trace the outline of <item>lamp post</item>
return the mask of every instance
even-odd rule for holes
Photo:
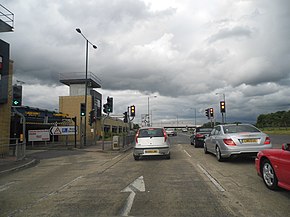
[[[224,116],[223,113],[222,114],[222,122],[223,124],[226,123],[226,113],[225,111],[224,115],[225,114]],[[225,93],[216,93],[216,95],[223,95],[223,100],[225,103]]]
[[[85,73],[85,103],[84,101],[85,107],[85,109],[84,124],[85,122],[84,127],[85,125],[84,130],[84,146],[86,146],[86,130],[87,118],[86,120],[87,114],[87,85],[88,69],[88,44],[93,45],[91,46],[95,49],[97,49],[97,46],[93,44],[85,37],[83,33],[82,33],[80,28],[77,28],[76,30],[79,34],[83,35],[82,36],[86,41],[86,55],[85,60],[86,58]]]
[[[148,116],[148,124],[147,124],[150,128],[151,123],[150,122],[150,117],[149,110],[150,112],[149,107],[149,99],[151,98],[155,98],[158,96],[154,95],[156,96],[148,96],[148,114],[147,112]]]

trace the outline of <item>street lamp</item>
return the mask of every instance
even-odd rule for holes
[[[226,123],[226,113],[225,111],[225,115],[224,117],[222,112],[222,123]],[[216,95],[223,95],[223,100],[225,103],[225,93],[216,93]]]
[[[149,99],[151,98],[155,98],[158,96],[154,95],[156,96],[148,96],[148,114],[147,112],[148,116],[148,124],[147,124],[150,128],[150,119],[149,110],[150,112],[149,107]]]
[[[84,122],[85,123],[84,126],[85,126],[84,131],[84,146],[86,146],[86,128],[87,120],[86,122],[87,112],[87,85],[88,69],[88,44],[93,45],[91,46],[95,49],[97,49],[97,46],[92,43],[85,37],[83,33],[82,33],[80,28],[76,28],[76,30],[78,33],[82,35],[82,36],[86,41],[86,56],[85,60],[86,58],[85,75],[85,103],[84,101],[85,107],[85,109],[86,113],[85,111]]]

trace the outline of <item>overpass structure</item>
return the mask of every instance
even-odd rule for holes
[[[167,129],[167,128],[182,129],[194,129],[198,127],[201,127],[201,125],[163,125],[163,127]]]

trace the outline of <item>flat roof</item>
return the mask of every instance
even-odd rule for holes
[[[70,73],[61,73],[60,75],[60,79],[59,81],[64,84],[69,86],[72,84],[85,84],[86,79],[85,78],[85,73],[81,72],[72,72]],[[97,88],[101,88],[101,80],[95,75],[91,72],[88,72],[87,77],[87,79],[88,87]]]

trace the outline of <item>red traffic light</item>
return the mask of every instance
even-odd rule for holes
[[[133,105],[131,106],[130,107],[130,115],[131,117],[135,117],[135,106]]]
[[[210,117],[214,117],[214,109],[212,108],[208,109],[210,110]]]
[[[226,111],[225,105],[225,101],[220,101],[220,111],[221,113],[225,113]]]

